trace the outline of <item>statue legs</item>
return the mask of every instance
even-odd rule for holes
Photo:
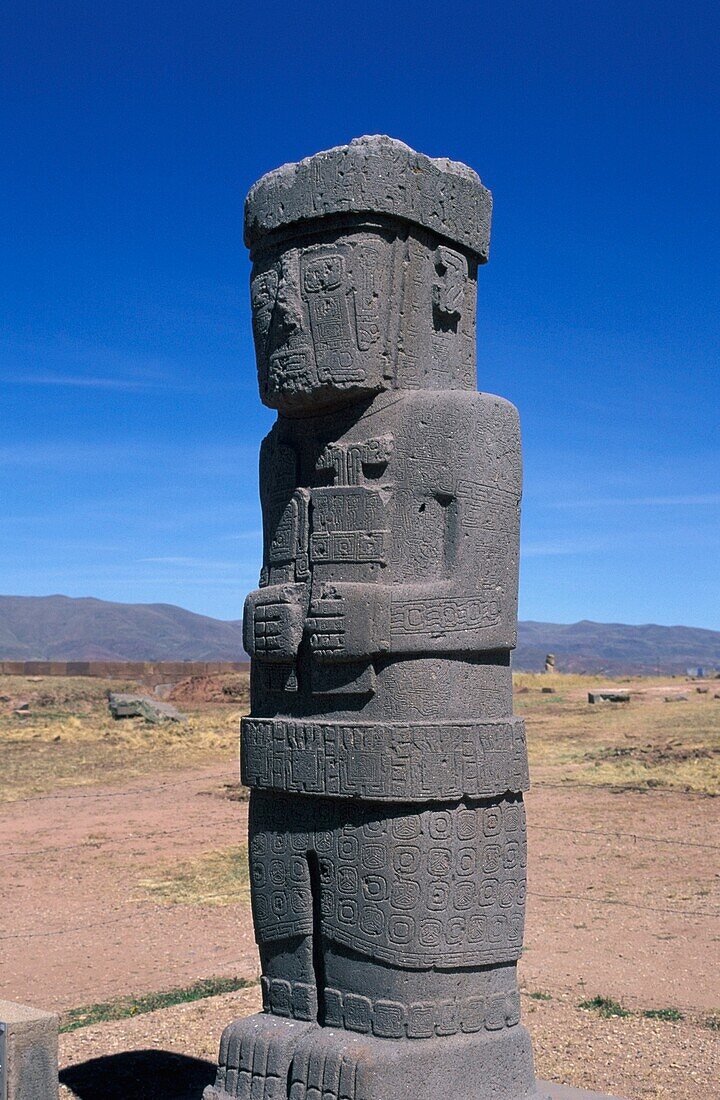
[[[411,1091],[414,1100],[467,1100],[468,1095],[484,1095],[482,1081],[493,1081],[493,1100],[528,1100],[535,1095],[530,1041],[522,1025],[512,944],[523,932],[513,922],[513,905],[524,899],[522,804],[517,799],[439,807],[387,806],[379,823],[377,808],[336,800],[253,792],[251,797],[250,852],[253,912],[262,966],[263,1014],[232,1022],[223,1035],[217,1084],[206,1092],[206,1100],[382,1100]],[[505,873],[497,864],[496,851],[505,851]],[[482,965],[477,954],[501,956]]]

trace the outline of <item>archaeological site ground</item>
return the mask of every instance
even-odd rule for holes
[[[0,734],[4,747],[0,815],[4,926],[0,950],[1,997],[44,1006],[61,1013],[62,1100],[139,1100],[153,1096],[182,1099],[212,1081],[218,1036],[228,1019],[258,1010],[261,997],[248,901],[246,834],[247,792],[237,786],[237,726],[247,706],[247,674],[238,673],[178,683],[170,700],[188,715],[188,724],[153,726],[140,719],[111,720],[106,695],[121,681],[5,676],[0,682]],[[528,795],[529,885],[525,947],[519,968],[523,1017],[532,1035],[538,1076],[626,1097],[694,1100],[717,1071],[720,1021],[716,969],[720,904],[718,881],[720,745],[720,687],[681,679],[623,679],[515,674],[515,711],[526,719],[533,786]],[[604,688],[630,692],[630,704],[588,705],[587,692]],[[151,1073],[158,1074],[157,1092],[148,1091]]]

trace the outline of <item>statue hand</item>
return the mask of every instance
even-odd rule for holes
[[[299,586],[288,584],[284,585],[273,585],[250,592],[246,600],[244,614],[244,645],[250,656],[257,660],[272,662],[287,662],[295,659],[302,636],[304,615],[298,592]]]

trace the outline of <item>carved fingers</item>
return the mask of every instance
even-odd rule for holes
[[[311,600],[306,626],[311,651],[317,660],[329,662],[354,660],[365,658],[387,651],[389,643],[389,589],[383,585],[346,582],[323,585],[319,596]]]
[[[254,659],[272,662],[286,662],[295,658],[303,635],[304,612],[296,585],[276,585],[260,589],[250,593],[246,599],[244,615],[244,644],[247,651]]]

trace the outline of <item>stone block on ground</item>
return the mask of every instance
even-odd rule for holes
[[[28,1006],[0,1000],[0,1099],[5,1100],[55,1100],[58,1096],[58,1018],[53,1014]]]
[[[187,717],[170,704],[162,701],[145,696],[126,693],[117,693],[111,692],[108,697],[108,706],[113,719],[140,717],[151,723],[174,722],[185,722]]]

